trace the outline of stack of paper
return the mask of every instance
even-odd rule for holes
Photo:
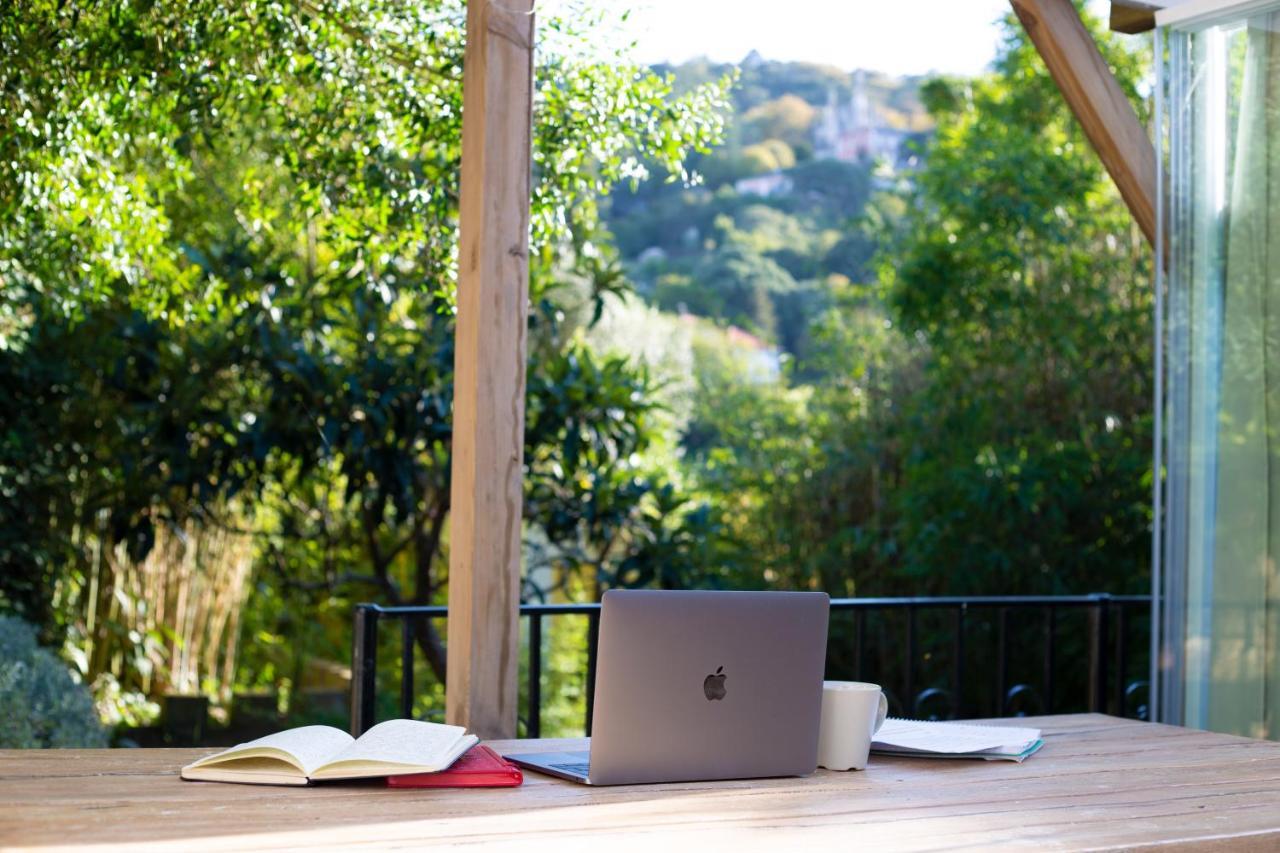
[[[871,748],[872,753],[944,758],[980,758],[988,760],[1010,760],[1020,762],[1040,749],[1043,743],[1039,729],[940,722],[913,721],[888,718],[874,736]]]

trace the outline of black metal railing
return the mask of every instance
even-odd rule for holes
[[[884,686],[893,713],[917,717],[953,719],[1089,710],[1145,719],[1147,714],[1150,596],[1094,594],[1082,596],[1011,596],[833,599],[827,666],[828,677],[873,681]],[[351,728],[357,736],[376,722],[380,624],[386,620],[398,620],[400,670],[399,715],[408,718],[414,714],[416,621],[447,619],[447,608],[440,606],[387,607],[360,603],[355,610]],[[520,718],[523,736],[541,737],[544,620],[586,617],[585,732],[591,732],[600,606],[593,604],[523,604],[519,615],[528,621],[524,708]]]

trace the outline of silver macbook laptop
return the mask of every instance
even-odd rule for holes
[[[591,785],[602,785],[803,775],[815,771],[829,609],[829,597],[823,593],[682,591],[609,591],[603,596],[590,752],[516,753],[505,756],[523,767]]]

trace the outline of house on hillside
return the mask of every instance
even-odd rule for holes
[[[725,330],[728,343],[739,352],[741,360],[747,369],[747,375],[754,383],[761,384],[777,382],[782,375],[782,354],[779,348],[736,326],[731,325]]]
[[[876,106],[872,104],[868,91],[865,71],[855,71],[853,92],[848,102],[840,105],[834,89],[829,90],[828,100],[822,111],[814,131],[815,156],[849,162],[884,161],[896,167],[901,159],[905,143],[911,135],[908,131],[891,126]]]
[[[734,182],[734,189],[741,195],[750,195],[765,198],[790,193],[794,187],[794,182],[781,169],[740,179]]]

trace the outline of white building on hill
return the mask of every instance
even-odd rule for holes
[[[904,142],[911,136],[908,132],[888,125],[878,113],[867,92],[865,71],[860,70],[855,73],[853,92],[848,103],[839,105],[835,89],[830,90],[827,104],[823,109],[814,131],[815,156],[850,162],[881,160],[893,166],[898,164]]]

